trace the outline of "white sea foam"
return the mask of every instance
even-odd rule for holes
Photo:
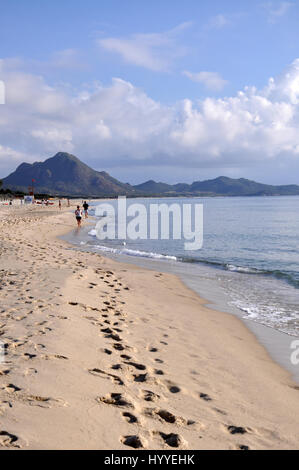
[[[160,254],[158,253],[141,251],[137,250],[134,250],[126,248],[121,249],[117,248],[108,247],[101,245],[94,245],[93,247],[99,250],[107,253],[118,254],[133,256],[140,257],[156,259],[164,259],[168,260],[177,261],[177,258],[174,256]]]
[[[109,247],[102,245],[94,245],[93,247],[97,249],[98,250],[108,253],[127,255],[132,256],[148,258],[157,259],[164,259],[168,260],[177,261],[177,256],[165,255],[159,253],[142,251],[138,250],[135,250],[127,248],[115,248]],[[89,235],[93,237],[96,237],[97,233],[95,229],[93,229],[88,232],[88,236]]]
[[[97,233],[95,229],[93,229],[89,231],[88,234],[88,235],[96,237]]]
[[[238,272],[242,273],[253,274],[262,273],[262,272],[258,270],[253,268],[237,266],[232,264],[227,264],[226,266],[227,270],[234,272]]]

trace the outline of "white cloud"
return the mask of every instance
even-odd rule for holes
[[[7,161],[9,161],[10,165],[17,165],[22,161],[31,161],[30,156],[24,152],[18,151],[6,146],[0,145],[0,171],[5,171],[5,170],[7,166]]]
[[[241,168],[245,166],[268,164],[269,168],[292,164],[299,170],[299,59],[296,59],[280,77],[270,79],[264,89],[246,88],[232,97],[220,98],[209,98],[199,101],[186,100],[167,106],[152,99],[132,84],[117,78],[108,86],[97,85],[92,89],[75,92],[68,88],[50,87],[41,76],[25,74],[20,68],[20,64],[4,60],[0,61],[0,77],[6,83],[7,101],[0,109],[0,176],[4,176],[22,161],[40,160],[60,151],[72,152],[95,168],[104,169],[115,167],[130,169],[136,173],[138,167],[146,180],[145,168],[155,168],[165,172],[161,180],[177,170],[183,172],[190,168],[190,173],[194,175],[194,168]]]
[[[221,14],[219,14],[213,17],[212,17],[208,23],[207,27],[210,28],[220,29],[226,26],[231,25],[231,20],[227,15]]]
[[[202,71],[198,73],[193,73],[188,71],[184,71],[183,74],[193,81],[199,83],[203,84],[207,89],[214,91],[221,91],[225,86],[228,82],[221,77],[218,73],[214,72]]]
[[[126,38],[121,38],[111,37],[97,40],[98,46],[110,52],[119,54],[125,62],[155,71],[167,71],[175,59],[186,54],[186,49],[178,44],[177,39],[182,32],[192,25],[189,21],[181,24],[172,30],[160,33],[136,34],[130,36]]]
[[[263,5],[267,12],[268,17],[268,21],[271,23],[276,23],[279,19],[287,14],[289,10],[294,4],[290,2],[286,1],[284,1],[279,3],[269,2]]]

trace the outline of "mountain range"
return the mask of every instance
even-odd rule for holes
[[[21,191],[26,193],[34,180],[35,192],[53,195],[76,197],[111,197],[119,195],[125,195],[133,197],[142,196],[221,196],[260,196],[283,195],[299,195],[299,185],[286,185],[276,186],[259,183],[244,178],[236,179],[223,176],[214,179],[203,181],[196,181],[191,184],[180,183],[173,185],[151,180],[141,184],[133,186],[129,184],[122,183],[105,172],[94,170],[73,155],[64,152],[60,152],[43,162],[36,162],[32,164],[23,163],[12,173],[2,180],[4,189],[9,189],[13,191]]]
[[[36,192],[52,195],[71,196],[88,196],[92,197],[105,196],[109,196],[118,194],[123,195],[129,194],[134,191],[130,185],[124,184],[113,178],[107,172],[99,172],[94,170],[73,155],[64,152],[60,152],[43,162],[36,162],[32,164],[23,163],[12,173],[7,177],[3,179],[3,187],[15,191],[20,191],[27,192],[33,180]]]

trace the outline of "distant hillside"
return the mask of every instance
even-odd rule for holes
[[[137,185],[134,186],[135,190],[148,194],[159,194],[173,190],[173,188],[171,185],[164,183],[158,183],[152,180],[147,181],[147,182]]]
[[[131,185],[124,184],[113,178],[107,172],[99,172],[92,169],[81,161],[76,157],[68,153],[60,152],[43,162],[37,162],[32,164],[22,163],[16,170],[7,177],[3,179],[3,187],[15,190],[22,190],[26,193],[33,178],[36,182],[34,184],[37,192],[43,192],[51,195],[88,196],[93,197],[110,196],[120,194],[130,194],[135,192]]]
[[[205,195],[242,196],[283,195],[299,195],[299,185],[292,185],[274,186],[255,182],[244,178],[234,179],[222,176],[215,179],[203,181],[197,181],[190,184],[181,183],[173,185],[169,185],[162,183],[157,183],[154,181],[149,181],[143,184],[138,185],[133,187],[138,191],[154,195],[160,194],[167,195],[188,195],[192,196]]]
[[[82,162],[75,156],[64,152],[60,152],[43,162],[37,162],[32,164],[22,163],[16,170],[3,180],[3,189],[27,192],[32,179],[36,180],[34,184],[36,193],[43,193],[52,195],[88,197],[111,197],[119,195],[136,196],[259,196],[286,195],[299,195],[299,185],[292,185],[275,186],[259,183],[243,178],[235,179],[222,176],[215,179],[203,181],[196,181],[191,184],[181,183],[173,185],[150,180],[138,185],[133,186],[122,183],[112,177],[107,173],[94,170]]]
[[[255,182],[244,178],[234,179],[222,176],[212,180],[194,182],[190,187],[191,192],[208,192],[225,195],[235,196],[266,195],[292,195],[299,194],[299,186],[294,185],[280,186],[273,186]]]

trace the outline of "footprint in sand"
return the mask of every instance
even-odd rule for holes
[[[10,393],[15,393],[21,391],[21,390],[22,389],[17,386],[13,384],[7,384],[0,388],[4,391]]]
[[[199,393],[199,397],[205,401],[212,401],[212,399],[208,394],[204,393]]]
[[[166,385],[169,391],[170,392],[174,394],[179,393],[181,392],[181,388],[175,384],[169,381],[166,381]]]
[[[104,336],[105,338],[109,338],[115,341],[120,342],[122,341],[122,338],[117,334],[112,332],[112,333],[105,334]]]
[[[132,350],[133,348],[129,346],[125,345],[124,345],[121,343],[114,343],[113,346],[113,348],[117,350],[117,351]]]
[[[141,382],[139,383],[147,382],[148,380],[148,374],[146,373],[147,374],[143,374],[133,375],[135,383],[136,382]]]
[[[138,418],[134,415],[131,413],[127,412],[123,412],[122,415],[127,422],[131,424],[138,423]]]
[[[160,399],[161,398],[160,395],[157,394],[149,390],[142,390],[141,392],[141,396],[145,401],[154,402]]]
[[[134,408],[134,405],[120,393],[112,393],[103,397],[98,397],[96,400],[100,403],[104,403],[110,405],[112,405],[118,407],[125,407]]]
[[[148,408],[143,411],[144,415],[152,418],[156,418],[160,419],[160,421],[178,425],[182,426],[185,425],[189,426],[195,424],[195,421],[191,420],[186,420],[185,418],[176,416],[170,412],[164,409],[152,408]]]
[[[247,433],[249,429],[247,429],[243,427],[231,425],[227,426],[226,425],[228,432],[229,430],[230,434],[243,434]]]
[[[51,360],[55,359],[62,360],[68,360],[68,357],[67,357],[63,355],[55,354],[51,354],[53,355],[42,355],[41,358],[47,360]]]
[[[158,358],[155,358],[155,362],[156,362],[160,364],[164,363],[164,361]]]
[[[162,420],[167,422],[173,424],[178,422],[178,418],[174,415],[166,410],[160,409],[162,410],[156,409],[145,409],[144,412],[147,416],[155,417],[156,416],[160,417]]]
[[[46,397],[31,395],[27,395],[29,396],[24,397],[24,401],[26,401],[32,406],[38,406],[44,408],[51,408],[54,406],[63,406],[63,407],[67,406],[67,404],[64,400],[60,399],[55,399],[50,397]]]
[[[140,364],[132,361],[124,361],[124,363],[133,367],[138,370],[146,370],[146,366],[144,364]]]
[[[138,435],[130,435],[122,437],[121,437],[120,441],[125,445],[136,449],[140,448],[144,448],[144,444],[141,439]]]
[[[114,322],[113,325],[114,326],[113,330],[117,332],[122,332],[123,330],[119,328],[115,327],[119,324],[118,322]]]
[[[10,448],[14,447],[15,448],[19,448],[22,446],[18,443],[19,439],[16,435],[15,435],[3,430],[0,430],[0,447],[5,447]]]
[[[102,328],[101,331],[103,333],[113,333],[113,329],[112,331],[111,328]]]
[[[27,360],[31,360],[37,357],[37,355],[35,354],[28,353],[24,353],[23,356],[23,358]]]
[[[166,444],[171,447],[175,448],[182,447],[186,447],[186,443],[187,444],[182,437],[177,434],[173,433],[167,434],[162,432],[158,432],[158,433]]]
[[[133,377],[134,382],[141,383],[145,383],[153,385],[159,385],[161,384],[160,380],[157,379],[153,376],[148,373],[143,373],[145,374],[133,374],[132,379]]]
[[[104,378],[108,378],[118,385],[124,385],[124,383],[120,377],[116,375],[109,373],[97,368],[93,368],[95,369],[89,369],[88,371],[90,374]]]
[[[124,366],[122,364],[116,363],[117,364],[113,364],[111,367],[111,369],[116,370],[120,370],[124,369]]]
[[[131,359],[131,356],[124,354],[123,353],[120,357],[124,359],[129,360]]]
[[[112,355],[112,351],[106,348],[102,349],[102,351],[103,352],[108,355]]]
[[[36,351],[38,351],[46,348],[47,347],[43,344],[34,344],[34,346],[33,346]]]

